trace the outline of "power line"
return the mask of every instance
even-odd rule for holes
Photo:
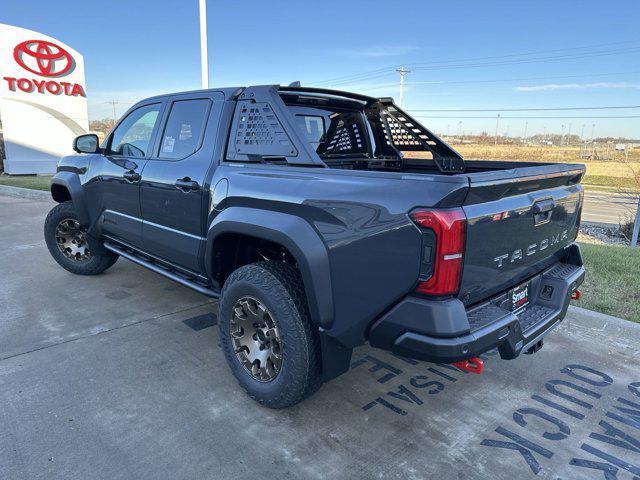
[[[632,41],[616,42],[560,49],[543,50],[532,52],[518,53],[496,56],[477,57],[473,58],[450,60],[444,60],[429,62],[418,62],[407,65],[414,66],[418,69],[425,69],[425,65],[430,66],[432,70],[434,67],[450,67],[459,68],[459,65],[445,65],[449,63],[464,62],[470,62],[482,60],[492,60],[526,56],[567,51],[587,49],[616,45],[629,44],[637,44],[638,40]],[[321,81],[311,82],[316,85],[339,82],[362,80],[387,75],[401,66],[399,65],[394,65],[377,69],[346,75],[335,77]],[[584,58],[584,55],[597,55],[609,53],[614,54],[626,49],[621,49],[608,52],[594,52],[577,55],[578,58]],[[546,57],[551,58],[563,59],[572,55],[556,57]],[[527,59],[526,62],[535,61],[539,61],[542,59]]]
[[[441,85],[464,84],[495,83],[538,80],[570,79],[571,78],[586,78],[640,74],[640,71],[629,71],[625,72],[595,73],[591,73],[572,75],[566,75],[546,76],[498,79],[472,80],[419,81],[405,82],[405,85]],[[379,89],[387,87],[393,87],[397,83],[384,83],[376,86],[360,88],[359,91],[366,91]]]
[[[535,54],[550,53],[561,51],[567,51],[591,48],[596,48],[615,45],[634,43],[638,43],[638,39],[633,41],[615,42],[576,47],[561,49],[543,50],[531,52],[517,53],[498,56],[479,57],[464,59],[448,60],[444,60],[433,62],[419,62],[411,65],[438,64],[448,62],[460,62],[482,60],[502,58],[508,58],[516,56],[526,56]],[[339,81],[351,78],[357,76],[385,71],[389,71],[399,67],[399,65],[394,65],[369,71],[335,77],[323,81],[313,82],[317,84],[322,83],[329,83],[335,81]]]
[[[462,64],[428,66],[424,67],[413,67],[417,70],[430,70],[456,68],[471,68],[489,66],[535,63],[550,61],[568,60],[595,57],[632,53],[640,50],[640,47],[632,47],[628,48],[615,50],[586,53],[577,55],[575,54],[540,57],[529,59],[522,59],[508,60],[497,62],[461,63]]]
[[[640,105],[626,105],[622,106],[604,106],[582,107],[567,107],[545,108],[498,108],[476,109],[409,109],[408,112],[487,112],[518,111],[559,111],[582,110],[597,110],[620,109],[635,109],[640,108]]]
[[[472,63],[448,65],[438,65],[427,67],[414,67],[415,64],[411,63],[406,65],[412,67],[414,71],[430,71],[456,69],[466,69],[520,64],[543,63],[548,62],[572,60],[622,54],[633,53],[640,51],[640,47],[615,51],[586,53],[581,55],[571,55],[547,57],[542,57],[524,60],[512,60],[499,62],[483,63]],[[348,85],[358,81],[372,80],[388,76],[394,72],[386,69],[376,74],[369,74],[348,80],[332,82],[321,82],[327,83],[333,86],[339,86]],[[315,83],[315,85],[320,85],[320,83]]]
[[[572,47],[556,49],[534,51],[530,52],[518,53],[494,56],[479,57],[464,59],[450,60],[446,60],[435,62],[424,62],[414,63],[411,65],[428,65],[434,63],[449,63],[482,60],[489,60],[514,57],[536,55],[548,53],[564,52],[567,51],[589,49],[613,46],[613,45],[634,44],[638,43],[640,40],[632,40],[630,41],[614,42],[576,47]]]
[[[572,75],[545,76],[502,79],[470,80],[437,81],[429,81],[407,82],[406,85],[415,85],[419,84],[423,85],[434,84],[466,84],[483,83],[506,82],[522,81],[541,80],[563,79],[572,78],[584,78],[597,77],[610,76],[627,75],[640,74],[640,71],[629,71],[627,72],[595,73]]]

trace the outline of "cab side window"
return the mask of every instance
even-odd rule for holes
[[[162,136],[160,146],[159,158],[173,160],[185,158],[199,149],[202,135],[206,122],[207,116],[211,102],[207,99],[195,99],[193,100],[187,100],[175,101],[172,105]]]
[[[110,144],[108,154],[113,155],[144,158],[147,154],[152,133],[157,121],[161,106],[160,104],[153,104],[138,108],[129,114],[118,126],[113,133]]]

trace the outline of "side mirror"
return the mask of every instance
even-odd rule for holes
[[[93,134],[87,134],[78,136],[74,139],[73,146],[74,151],[81,153],[97,153],[99,150],[99,141],[97,135]]]

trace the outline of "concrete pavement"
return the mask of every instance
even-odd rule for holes
[[[640,325],[574,308],[539,353],[507,362],[488,354],[484,375],[465,374],[449,366],[408,361],[366,346],[355,350],[351,370],[296,407],[282,411],[265,410],[245,396],[230,373],[218,346],[214,302],[122,259],[112,269],[98,277],[77,277],[59,268],[49,256],[42,238],[42,222],[51,203],[0,196],[0,311],[0,479],[61,479],[340,478],[576,479],[615,478],[640,477]]]

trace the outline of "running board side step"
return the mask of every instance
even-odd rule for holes
[[[146,259],[136,253],[132,250],[127,250],[109,241],[104,243],[104,248],[125,258],[131,261],[149,269],[174,281],[205,295],[214,298],[219,298],[219,293],[176,272],[177,271],[165,266],[161,263]]]

